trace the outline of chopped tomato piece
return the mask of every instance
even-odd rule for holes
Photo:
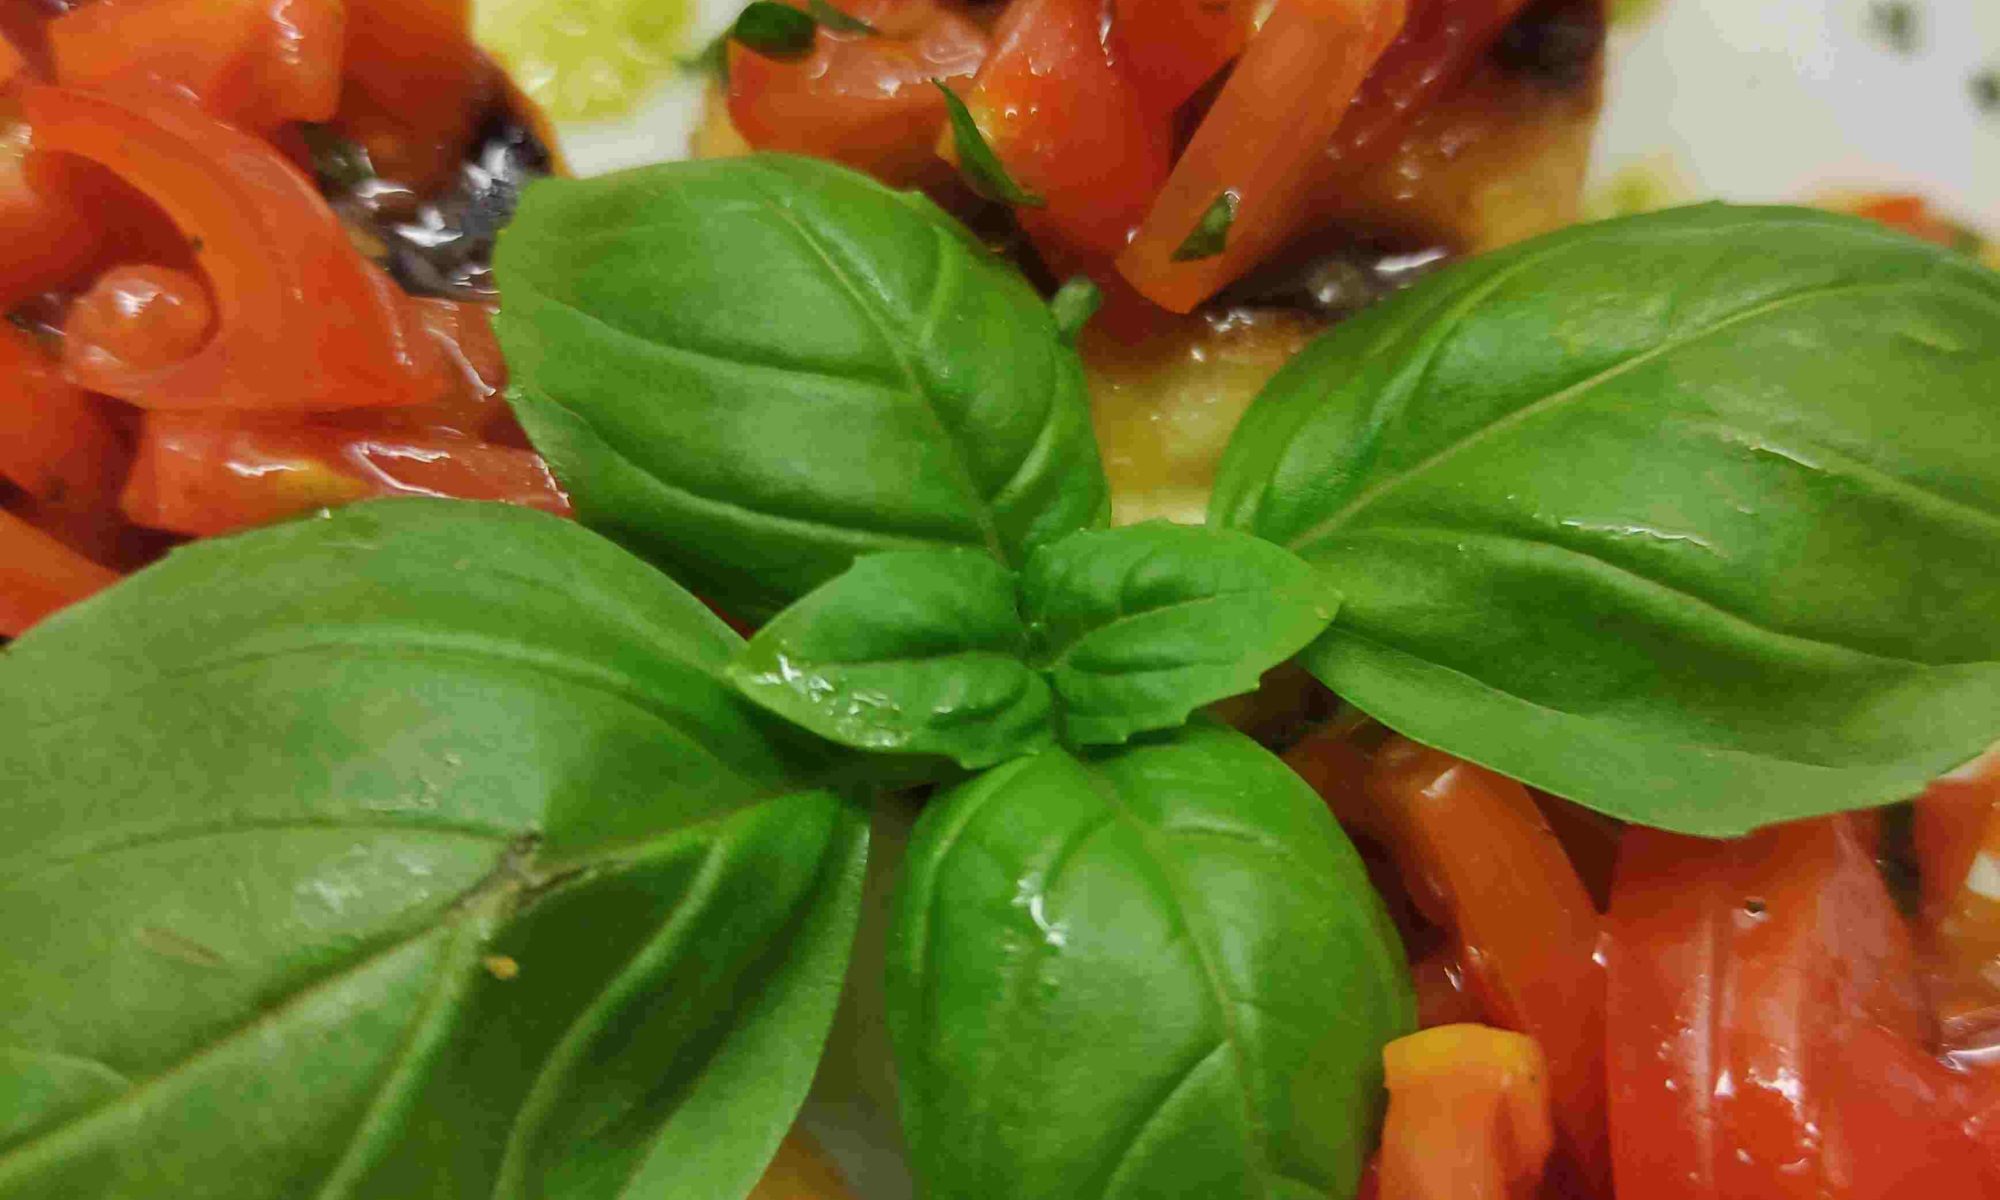
[[[1971,231],[1938,215],[1924,197],[1902,194],[1868,197],[1853,203],[1849,209],[1853,214],[1936,244],[1960,249],[1977,242],[1977,237]]]
[[[0,85],[12,82],[15,77],[28,69],[27,59],[4,32],[0,32]]]
[[[1185,313],[1266,258],[1293,232],[1304,194],[1332,136],[1366,76],[1404,25],[1405,0],[1280,0],[1254,36],[1117,266],[1146,297],[1173,311]],[[1211,251],[1190,241],[1223,206],[1234,210],[1218,249]]]
[[[188,238],[210,285],[216,313],[216,332],[197,353],[163,367],[140,367],[79,336],[67,338],[66,364],[78,385],[150,408],[308,411],[416,403],[429,399],[436,350],[416,327],[399,289],[350,245],[345,230],[308,180],[270,146],[182,102],[156,96],[141,100],[37,86],[24,97],[39,150],[79,155],[105,165],[156,201]]]
[[[0,330],[0,475],[32,496],[81,504],[101,503],[112,494],[124,455],[123,446],[103,402],[64,382],[55,363],[32,337],[15,329]]]
[[[1416,903],[1458,939],[1458,961],[1489,1022],[1532,1035],[1547,1055],[1566,1154],[1582,1177],[1594,1183],[1609,1179],[1603,1091],[1603,978],[1595,957],[1601,922],[1594,904],[1540,810],[1522,785],[1477,766],[1397,737],[1381,750],[1365,786]]]
[[[443,431],[365,431],[322,422],[251,421],[213,414],[154,413],[145,418],[137,460],[123,498],[124,510],[136,524],[197,536],[218,534],[372,496],[419,495],[508,502],[568,515],[569,503],[538,456],[529,451],[481,443]]]
[[[729,47],[728,102],[732,123],[754,148],[831,158],[901,186],[932,182],[942,173],[933,151],[946,119],[945,101],[931,80],[962,83],[973,75],[987,54],[987,37],[977,25],[929,0],[845,0],[840,10],[877,28],[874,34],[821,29],[809,54],[789,62],[769,57],[733,41]]]
[[[1917,802],[1913,834],[1923,898],[1924,946],[1946,1047],[1957,1050],[1991,1050],[2000,1047],[2000,749],[1995,749],[1967,767],[1936,782]]]
[[[67,86],[99,88],[109,85],[197,97],[207,110],[242,127],[266,130],[288,121],[323,121],[332,116],[338,103],[345,8],[341,0],[94,0],[53,20],[46,29],[57,81]]]
[[[1878,1200],[1907,1196],[2000,1196],[2000,1158],[1976,1117],[2000,1101],[1991,1079],[1981,1081],[1952,1070],[1928,1054],[1934,1024],[1918,982],[1910,936],[1853,821],[1834,818],[1775,828],[1737,842],[1713,843],[1637,828],[1628,833],[1614,891],[1608,945],[1610,1098],[1619,1200],[1732,1200],[1736,1197]]]
[[[1169,117],[1150,109],[1103,42],[1104,0],[1015,0],[996,29],[994,47],[964,98],[976,124],[1017,185],[1047,201],[1045,207],[1022,207],[1016,214],[1058,276],[1080,270],[1109,279],[1111,262],[1125,248],[1167,176],[1172,151]]]
[[[1440,949],[1427,954],[1412,964],[1411,970],[1417,1001],[1419,1029],[1427,1029],[1448,1025],[1478,1023],[1483,1017],[1482,1007],[1469,990],[1463,969],[1459,963],[1455,949]]]
[[[191,356],[210,336],[214,312],[202,281],[190,273],[153,265],[128,265],[108,270],[71,308],[64,329],[65,337],[139,370],[163,368]]]
[[[1379,1156],[1378,1193],[1382,1200],[1524,1200],[1537,1194],[1553,1145],[1547,1063],[1541,1050],[1527,1035],[1461,1023],[1425,1030],[1390,1043],[1382,1052],[1390,1100]]]
[[[1463,80],[1526,4],[1526,0],[1411,0],[1406,24],[1363,83],[1335,132],[1323,171],[1346,171],[1388,153],[1435,99]]]
[[[1168,114],[1179,108],[1241,52],[1252,31],[1258,5],[1247,0],[1112,0],[1111,43],[1117,60],[1141,93],[1150,111]]]
[[[102,239],[89,218],[94,211],[83,203],[80,189],[71,187],[77,174],[32,153],[32,134],[26,123],[15,121],[0,129],[0,304],[9,308],[41,290],[69,282],[85,272],[96,256]],[[106,219],[100,210],[96,219]]]
[[[118,574],[86,558],[4,509],[0,509],[0,637],[18,637],[44,618],[117,582]]]
[[[365,147],[375,171],[424,193],[448,183],[462,162],[484,114],[505,92],[501,74],[469,39],[470,0],[349,0],[344,65],[346,80],[335,124],[344,135]]]

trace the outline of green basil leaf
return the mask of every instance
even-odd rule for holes
[[[823,161],[763,156],[660,166],[587,181],[547,181],[531,186],[499,249],[496,269],[508,300],[496,324],[515,376],[515,411],[572,495],[580,517],[739,616],[761,620],[874,551],[971,546],[1015,567],[1035,545],[1105,520],[1108,491],[1091,431],[1080,363],[1032,287],[929,202]]]
[[[802,57],[813,48],[819,23],[807,12],[773,0],[753,0],[739,16],[732,29],[734,39],[751,49],[770,58],[787,59]]]
[[[892,919],[887,1008],[911,1162],[930,1200],[1136,1200],[1164,1196],[1352,1196],[1381,1107],[1381,1046],[1414,1027],[1413,998],[1397,938],[1358,858],[1317,796],[1281,762],[1241,734],[1204,723],[1151,743],[1081,758],[1057,749],[995,769],[932,803],[916,829]]]
[[[1240,202],[1239,194],[1232,189],[1221,192],[1205,211],[1196,226],[1170,257],[1176,262],[1194,261],[1215,257],[1226,249],[1228,235],[1234,223]]]
[[[1770,823],[1900,799],[1980,751],[2000,725],[2000,374],[2000,277],[1961,257],[1854,220],[1796,210],[1707,206],[1576,228],[1448,270],[1334,331],[1286,367],[1253,406],[1223,459],[1211,519],[1266,536],[1333,570],[1345,600],[1340,620],[1304,661],[1342,696],[1402,732],[1611,814],[1687,833],[1725,836]]]
[[[1315,640],[1333,618],[1339,600],[1323,572],[1281,547],[1240,533],[1157,522],[1070,536],[1035,553],[1022,579],[1024,613],[1061,707],[1065,735],[1072,744],[1117,744],[1140,732],[1182,725],[1195,708],[1257,688],[1262,673],[1283,663]]]
[[[826,0],[809,0],[808,7],[812,16],[821,27],[836,32],[859,34],[874,34],[878,32],[874,26],[847,13]]]
[[[866,815],[818,781],[826,752],[743,703],[721,678],[736,639],[687,594],[613,546],[565,521],[505,507],[399,499],[192,547],[43,625],[0,655],[0,777],[6,780],[0,877],[0,1196],[289,1200],[299,1197],[684,1196],[734,1200],[752,1187],[803,1097],[829,1023],[856,918]]]
[[[1018,611],[1013,574],[976,550],[890,552],[859,559],[850,570],[789,608],[760,630],[731,666],[730,674],[745,695],[782,717],[843,745],[869,750],[949,756],[967,768],[979,768],[1040,749],[1052,740],[1052,703],[1047,683],[1025,660],[1028,634]]]
[[[1065,340],[1073,342],[1103,303],[1102,292],[1088,276],[1076,276],[1064,283],[1050,301],[1051,312],[1059,333]]]
[[[1023,187],[1015,181],[990,144],[964,101],[942,80],[935,79],[931,82],[942,94],[945,101],[961,178],[978,195],[993,202],[1016,207],[1046,207],[1046,198]]]

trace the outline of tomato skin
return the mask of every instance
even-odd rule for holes
[[[87,559],[10,512],[0,508],[0,637],[17,637],[48,616],[116,582],[118,574]]]
[[[812,52],[792,62],[770,58],[732,41],[729,47],[728,109],[736,129],[758,150],[808,154],[840,162],[902,187],[938,182],[946,173],[933,152],[946,118],[945,101],[930,80],[963,85],[987,54],[987,37],[974,23],[928,0],[870,0],[843,5],[841,9],[883,31],[875,35],[819,30]]]
[[[153,265],[126,265],[108,271],[73,304],[64,327],[65,335],[97,348],[134,367],[148,370],[167,366],[193,354],[210,336],[214,313],[203,283],[190,273]]]
[[[334,115],[340,92],[340,68],[346,8],[339,0],[95,0],[51,20],[46,31],[57,81],[65,86],[94,88],[115,87],[197,97],[206,109],[243,128],[267,130],[289,121],[323,121]]]
[[[1608,943],[1611,1120],[1619,1200],[1734,1200],[1738,1197],[1879,1200],[1909,1195],[2000,1196],[2000,1159],[1970,1128],[1985,1091],[1928,1055],[1933,1023],[1917,980],[1912,942],[1860,833],[1849,818],[1831,818],[1767,830],[1739,842],[1713,843],[1637,828],[1629,833],[1615,884]]]
[[[1455,936],[1465,981],[1489,1022],[1533,1036],[1547,1056],[1565,1152],[1583,1178],[1595,1184],[1609,1179],[1603,1084],[1603,977],[1595,958],[1601,924],[1594,903],[1533,799],[1521,784],[1442,753],[1396,737],[1379,752],[1365,785],[1366,797],[1379,811],[1406,883],[1421,908]]]
[[[965,97],[967,108],[1016,183],[1047,200],[1045,207],[1022,207],[1016,214],[1058,276],[1080,271],[1110,278],[1112,260],[1123,251],[1168,175],[1172,147],[1169,115],[1151,110],[1103,40],[1104,0],[1014,0],[996,29],[993,49]]]
[[[1255,35],[1119,261],[1118,268],[1141,293],[1170,311],[1187,312],[1265,259],[1291,235],[1302,212],[1303,197],[1331,139],[1363,81],[1404,23],[1406,0],[1280,0]],[[1236,215],[1221,253],[1183,262],[1176,254],[1224,192],[1236,195]],[[1290,119],[1273,123],[1273,113],[1288,114]]]
[[[469,38],[470,0],[347,0],[348,16],[342,65],[346,78],[334,124],[345,135],[366,148],[376,171],[423,194],[448,183],[457,171],[484,112],[505,95],[505,80]]]
[[[124,448],[104,403],[63,381],[57,366],[31,336],[14,329],[0,330],[0,475],[32,496],[86,506],[108,500],[123,464]]]
[[[418,495],[501,501],[569,516],[569,503],[538,456],[529,451],[486,444],[443,431],[363,430],[320,421],[250,420],[221,414],[152,413],[145,417],[136,462],[121,503],[128,517],[139,525],[195,536],[211,536],[373,496]]]
[[[2000,875],[2000,747],[1936,782],[1916,801],[1913,839],[1923,896],[1922,922],[1923,950],[1946,1047],[1961,1052],[1990,1052],[2000,1044],[2000,898],[1992,881]]]
[[[1112,0],[1112,43],[1117,57],[1152,113],[1173,113],[1241,52],[1251,33],[1257,5],[1240,0]]]
[[[418,403],[427,399],[436,351],[414,326],[399,289],[358,253],[314,186],[272,147],[183,102],[155,96],[143,100],[38,86],[25,90],[24,99],[39,150],[73,154],[101,162],[156,201],[197,249],[217,314],[216,333],[195,355],[163,367],[141,368],[80,337],[67,338],[66,371],[76,384],[147,408],[317,410]]]
[[[1536,1194],[1553,1146],[1547,1065],[1534,1038],[1482,1026],[1460,1024],[1428,1029],[1391,1043],[1382,1051],[1390,1100],[1378,1161],[1378,1194],[1382,1200],[1526,1200]]]

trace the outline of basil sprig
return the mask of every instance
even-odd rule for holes
[[[865,831],[856,793],[933,769],[954,780],[923,815],[893,907],[885,995],[913,1168],[934,1197],[1100,1200],[1171,1193],[1351,1195],[1380,1105],[1379,1049],[1413,1020],[1396,934],[1327,808],[1266,749],[1191,714],[1295,654],[1352,703],[1401,730],[1627,818],[1711,835],[1897,797],[1979,749],[2000,726],[2000,519],[1995,508],[2000,283],[1959,258],[1855,223],[1783,210],[1698,209],[1585,228],[1444,272],[1311,347],[1257,402],[1226,457],[1209,527],[1112,528],[1074,347],[1081,295],[1057,311],[931,205],[825,164],[766,157],[532,187],[499,255],[515,409],[600,536],[542,515],[451,502],[389,501],[190,548],[47,623],[0,654],[0,928],[0,1197],[744,1196],[794,1114],[825,1039],[860,900]],[[747,646],[655,566],[764,628]]]

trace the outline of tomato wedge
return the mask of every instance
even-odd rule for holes
[[[936,182],[944,173],[933,152],[946,118],[945,101],[931,80],[961,84],[971,77],[987,54],[987,36],[976,24],[930,0],[847,0],[836,7],[876,28],[877,33],[821,29],[809,54],[782,61],[733,42],[729,45],[728,106],[733,125],[754,148],[831,158],[901,187]]]
[[[55,363],[32,337],[15,329],[0,329],[0,475],[34,497],[88,504],[109,498],[122,462],[123,448],[104,403],[63,381]]]
[[[1280,0],[1255,35],[1149,211],[1134,240],[1117,261],[1119,269],[1141,293],[1168,310],[1185,313],[1265,259],[1294,231],[1303,195],[1326,148],[1366,76],[1404,25],[1406,0]],[[1198,253],[1189,240],[1225,201],[1235,209],[1220,250]]]
[[[1936,782],[1917,800],[1913,834],[1923,895],[1924,946],[1945,1042],[1953,1050],[1990,1052],[2000,1048],[2000,749],[1995,749],[1967,767]]]
[[[208,111],[245,128],[268,130],[288,121],[323,121],[332,116],[338,103],[345,6],[338,0],[96,0],[51,20],[46,30],[57,82],[66,86],[99,88],[110,86],[195,96]]]
[[[1610,1100],[1619,1200],[1734,1200],[1738,1197],[1879,1200],[1907,1196],[2000,1197],[2000,1153],[1978,1116],[2000,1101],[1993,1082],[1956,1073],[1929,1055],[1934,1025],[1917,980],[1912,942],[1863,838],[1849,818],[1833,818],[1781,827],[1738,842],[1715,844],[1643,829],[1629,832],[1615,885],[1608,943]]]
[[[115,583],[118,574],[86,558],[4,509],[0,509],[0,637],[18,637],[46,617]]]
[[[365,147],[376,172],[423,193],[448,183],[458,168],[485,112],[504,95],[504,79],[467,35],[471,17],[470,0],[349,0],[343,65],[345,82],[335,123],[342,133]]]
[[[216,310],[216,334],[195,354],[166,366],[138,367],[82,337],[67,338],[66,369],[77,385],[153,409],[321,410],[415,403],[429,398],[435,351],[414,327],[401,294],[387,277],[359,255],[313,185],[272,147],[181,101],[156,96],[141,100],[37,85],[24,96],[38,151],[58,151],[100,162],[152,198],[187,236],[207,277]]]
[[[1609,1180],[1603,1089],[1603,978],[1595,957],[1601,922],[1592,900],[1536,804],[1523,785],[1448,755],[1396,737],[1381,750],[1364,787],[1419,907],[1456,937],[1465,981],[1492,1023],[1533,1036],[1548,1057],[1556,1115],[1567,1156],[1585,1181],[1597,1185]]]
[[[976,124],[1017,185],[1045,200],[1045,205],[1017,208],[1017,216],[1058,276],[1080,270],[1110,278],[1112,261],[1123,251],[1169,173],[1172,128],[1166,114],[1152,111],[1104,43],[1104,0],[1014,0],[996,29],[993,49],[964,98]]]
[[[1482,1026],[1461,1024],[1428,1029],[1390,1043],[1382,1052],[1390,1101],[1378,1159],[1379,1200],[1527,1200],[1537,1194],[1553,1145],[1547,1063],[1534,1038]]]
[[[154,412],[144,418],[137,459],[123,496],[123,511],[137,524],[187,535],[211,536],[373,496],[416,495],[509,502],[568,516],[570,505],[540,458],[531,451],[486,444],[443,431],[362,430],[325,422],[252,421],[229,415]]]
[[[1387,154],[1434,100],[1464,79],[1514,18],[1526,7],[1526,0],[1411,0],[1406,24],[1363,83],[1330,142],[1323,173],[1341,173]]]
[[[1117,60],[1154,113],[1173,113],[1241,52],[1252,31],[1259,6],[1247,0],[1112,0],[1111,44]]]

